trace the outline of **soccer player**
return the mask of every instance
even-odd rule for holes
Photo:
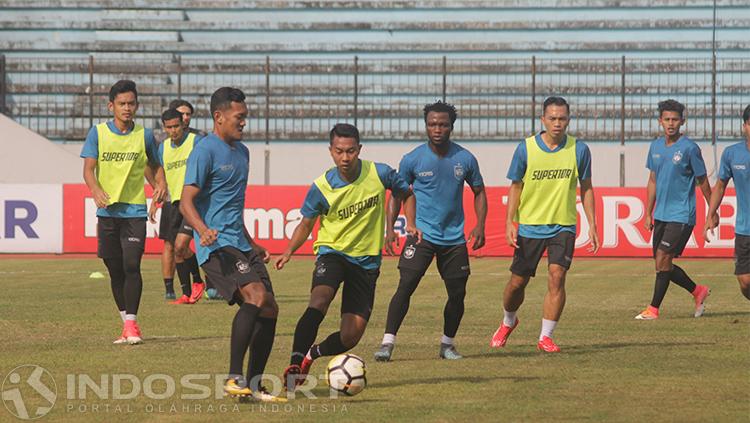
[[[194,134],[198,135],[202,137],[208,134],[204,131],[200,130],[190,127],[191,120],[194,113],[194,106],[189,102],[185,100],[181,99],[177,99],[170,102],[168,108],[177,110],[181,115],[182,121],[187,131]]]
[[[183,295],[172,304],[193,304],[201,299],[204,289],[204,285],[201,279],[196,257],[190,249],[190,244],[193,234],[192,228],[183,222],[183,217],[179,210],[179,203],[182,191],[186,168],[187,159],[195,144],[201,137],[186,131],[180,112],[174,109],[168,109],[161,116],[163,127],[168,136],[159,146],[159,160],[164,169],[169,193],[169,200],[164,203],[160,220],[159,237],[165,241],[164,251],[173,251],[174,256],[170,257],[175,265],[182,289]],[[155,222],[155,215],[157,208],[157,202],[152,202],[149,212],[150,221]],[[171,286],[171,279],[165,278],[165,284],[168,297]],[[162,271],[165,268],[162,254]],[[194,279],[191,287],[191,273]],[[174,290],[170,294],[174,298]]]
[[[747,105],[742,115],[745,141],[737,143],[725,149],[722,155],[720,164],[719,177],[712,191],[709,209],[707,213],[704,235],[710,231],[712,235],[719,222],[717,211],[720,205],[730,178],[734,179],[737,199],[737,215],[735,227],[735,274],[740,285],[741,293],[750,300],[750,105]],[[709,238],[705,236],[706,241],[710,242]]]
[[[646,167],[650,170],[647,186],[647,196],[646,213],[644,227],[653,232],[652,245],[656,273],[654,291],[650,305],[634,318],[640,320],[653,320],[659,318],[659,309],[668,289],[670,280],[685,289],[693,295],[695,303],[694,317],[702,317],[704,310],[704,303],[711,291],[704,285],[696,285],[683,269],[673,263],[673,259],[680,256],[691,236],[696,221],[695,188],[697,184],[708,203],[711,196],[711,190],[706,174],[705,166],[699,146],[679,131],[685,121],[684,112],[686,106],[672,99],[658,103],[659,123],[665,134],[652,142],[649,150]]]
[[[241,141],[248,113],[244,92],[235,88],[221,87],[212,94],[210,109],[214,123],[214,131],[195,145],[189,157],[179,209],[199,240],[197,247],[198,261],[223,297],[231,304],[239,305],[231,328],[229,375],[224,386],[225,393],[235,396],[253,396],[261,400],[274,400],[261,385],[261,378],[272,348],[275,334],[278,311],[269,275],[264,264],[270,259],[269,253],[251,238],[244,225],[243,216],[249,168],[249,151]],[[250,354],[245,378],[241,370],[247,350]]]
[[[454,338],[458,330],[464,311],[464,299],[470,270],[468,253],[464,231],[463,188],[465,183],[469,183],[474,195],[474,206],[477,223],[469,235],[473,250],[481,248],[485,242],[485,224],[487,212],[487,200],[483,181],[476,158],[468,150],[449,140],[458,113],[453,105],[438,101],[423,108],[428,142],[419,146],[404,156],[399,166],[399,175],[412,186],[416,200],[416,224],[421,237],[417,236],[407,238],[399,260],[400,279],[398,287],[390,302],[382,345],[374,355],[377,361],[390,361],[398,330],[407,314],[411,297],[432,261],[436,256],[438,270],[445,284],[448,296],[444,311],[444,328],[439,350],[439,357],[445,359],[462,359],[454,345]],[[401,204],[397,199],[389,204],[389,218],[393,219],[397,214]],[[393,255],[392,245],[397,235],[392,231],[387,234],[386,251]]]
[[[576,185],[580,182],[580,196],[588,226],[588,236],[592,244],[590,251],[597,253],[599,245],[595,215],[595,203],[592,183],[590,150],[586,145],[567,133],[570,117],[570,109],[566,100],[560,97],[549,97],[544,101],[541,121],[544,127],[544,131],[521,142],[515,150],[507,177],[512,181],[509,192],[506,219],[506,239],[509,245],[515,248],[513,261],[510,268],[511,276],[505,288],[503,300],[504,315],[502,323],[493,336],[490,345],[494,348],[504,347],[509,336],[519,323],[517,312],[524,300],[525,289],[531,277],[535,276],[537,266],[545,250],[548,254],[548,291],[544,298],[542,326],[537,345],[538,350],[548,353],[555,353],[561,351],[552,338],[566,301],[565,285],[567,272],[571,266],[575,244],[577,216],[576,199]]]
[[[118,344],[138,344],[142,342],[142,335],[137,321],[137,317],[143,285],[140,265],[145,246],[147,209],[144,188],[144,177],[148,165],[155,177],[153,201],[161,202],[166,192],[163,168],[159,165],[157,148],[153,132],[134,122],[138,104],[136,84],[129,80],[120,80],[113,85],[109,92],[108,108],[114,118],[90,129],[80,155],[84,160],[84,180],[90,191],[97,207],[97,219],[98,256],[103,259],[110,275],[111,289],[123,323],[122,333],[113,343]]]
[[[308,307],[299,320],[295,330],[290,364],[283,372],[288,391],[293,391],[295,385],[302,384],[314,360],[320,357],[341,354],[353,348],[361,338],[371,314],[374,301],[375,288],[381,262],[381,251],[384,243],[385,191],[389,188],[394,196],[404,199],[412,194],[410,188],[395,170],[386,165],[359,159],[361,148],[359,130],[351,124],[338,123],[329,132],[329,150],[335,165],[314,181],[307,193],[301,211],[302,217],[284,253],[275,260],[276,269],[281,270],[296,250],[308,239],[316,220],[320,217],[320,227],[313,249],[317,256]],[[334,297],[343,281],[340,330],[328,336],[323,342],[313,345],[320,325]],[[412,213],[410,223],[414,223]]]

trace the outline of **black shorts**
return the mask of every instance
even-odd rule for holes
[[[98,242],[97,253],[98,257],[105,259],[123,257],[127,255],[135,255],[142,256],[144,252],[146,233],[146,218],[128,218],[98,217],[97,228],[97,236]]]
[[[212,252],[207,260],[201,266],[214,286],[230,305],[236,303],[241,304],[243,300],[238,290],[249,283],[262,283],[269,293],[274,294],[270,278],[264,262],[253,250],[245,252],[233,247],[223,247]]]
[[[735,241],[735,275],[739,275],[750,274],[750,236],[736,234]]]
[[[575,245],[575,234],[568,231],[562,231],[553,237],[544,239],[526,238],[518,235],[517,240],[519,248],[515,249],[513,260],[510,269],[511,273],[521,276],[525,276],[534,277],[540,260],[546,249],[548,254],[548,265],[553,264],[559,265],[568,270],[572,263]]]
[[[465,243],[456,245],[446,246],[437,245],[423,239],[418,245],[416,237],[408,236],[406,241],[399,260],[398,268],[401,270],[411,270],[423,275],[430,265],[432,261],[433,257],[437,256],[437,267],[441,277],[445,280],[466,277],[470,275],[469,257],[467,248]]]
[[[675,257],[679,257],[682,253],[691,236],[693,230],[693,226],[687,224],[671,222],[666,222],[655,220],[653,230],[653,241],[652,248],[653,254],[655,257],[657,249],[661,250]]]
[[[193,229],[185,221],[179,209],[179,201],[173,203],[165,202],[162,207],[159,228],[159,239],[174,243],[175,240],[178,234],[183,234],[193,237]]]
[[[319,256],[316,261],[312,279],[312,288],[321,285],[331,286],[336,292],[343,281],[343,287],[341,307],[341,314],[350,313],[358,315],[369,321],[373,308],[376,282],[380,272],[378,268],[369,270],[351,262],[341,255],[331,253]]]

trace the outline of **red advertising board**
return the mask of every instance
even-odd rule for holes
[[[596,188],[595,192],[598,233],[602,248],[597,255],[605,257],[648,257],[651,253],[650,233],[644,228],[645,188]],[[245,223],[251,235],[274,254],[282,253],[301,217],[300,210],[308,186],[248,186],[246,193]],[[64,185],[64,237],[63,248],[66,253],[96,252],[96,208],[85,185]],[[697,219],[695,231],[683,255],[694,257],[731,257],[733,253],[734,225],[736,210],[736,200],[734,190],[728,189],[720,210],[721,224],[716,237],[707,243],[702,234],[706,205],[699,195],[697,202]],[[489,207],[486,229],[487,242],[485,247],[472,253],[481,256],[512,256],[512,250],[505,241],[505,222],[507,187],[487,187]],[[580,201],[578,205],[579,215],[578,233],[576,241],[576,256],[590,256],[588,230]],[[157,253],[161,251],[162,243],[158,238],[158,224],[148,224],[146,252]],[[464,194],[464,208],[466,216],[466,232],[470,231],[476,222],[471,191],[467,188]],[[312,254],[312,240],[299,249],[300,254]],[[396,229],[403,229],[404,219],[400,218]]]

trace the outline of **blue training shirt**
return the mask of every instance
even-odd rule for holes
[[[430,147],[428,142],[417,147],[403,157],[399,166],[399,173],[406,182],[412,186],[416,200],[416,225],[423,233],[423,238],[434,244],[446,246],[465,243],[464,226],[463,191],[464,183],[468,183],[471,187],[479,187],[484,185],[477,160],[468,150],[455,143],[451,142],[445,157],[438,156]]]
[[[674,144],[667,146],[664,136],[659,138],[652,142],[649,150],[646,167],[656,173],[656,204],[653,216],[655,220],[694,225],[696,220],[695,187],[696,177],[706,176],[706,170],[699,146],[683,134]]]
[[[307,218],[314,219],[321,215],[326,214],[330,208],[330,205],[317,186],[313,183],[307,193],[302,207],[300,213]],[[385,188],[391,190],[393,195],[402,196],[409,190],[409,186],[399,175],[396,171],[386,164],[379,163],[375,163],[376,170],[382,183]],[[344,256],[347,260],[364,268],[369,270],[379,268],[382,260],[381,255],[352,257],[327,246],[320,246],[318,252],[318,256],[326,254],[338,254]],[[332,188],[341,188],[350,184],[342,179],[336,167],[334,167],[325,172],[326,179]]]
[[[115,203],[105,208],[98,208],[96,215],[100,217],[131,218],[144,218],[148,217],[146,205],[121,203]],[[99,153],[98,148],[98,133],[96,127],[92,127],[88,133],[80,154],[80,158],[93,158],[98,160]],[[148,162],[152,165],[159,165],[160,161],[159,159],[158,146],[151,129],[144,129],[144,135]],[[122,132],[115,126],[114,121],[108,121],[106,126],[114,133],[120,135],[127,135],[130,131]]]
[[[199,264],[206,262],[211,252],[223,247],[233,247],[244,252],[251,251],[251,246],[244,233],[244,207],[249,168],[249,150],[240,142],[235,142],[230,146],[213,134],[209,134],[194,146],[186,165],[185,185],[194,185],[201,190],[194,200],[195,207],[208,228],[218,230],[218,237],[214,243],[205,247],[196,242],[197,255]],[[195,240],[199,240],[199,234],[195,231]]]
[[[734,179],[737,202],[737,213],[735,227],[735,233],[741,235],[750,236],[750,153],[745,141],[731,145],[723,151],[720,163],[719,178],[726,183],[730,178]]]
[[[531,225],[519,224],[519,228],[518,235],[527,238],[532,238],[541,239],[552,238],[562,231],[567,231],[576,234],[576,225],[560,225],[556,224],[548,225]],[[527,169],[528,155],[525,141],[521,141],[517,147],[512,158],[510,166],[506,177],[512,181],[522,181]],[[579,181],[592,178],[591,165],[591,154],[587,145],[580,140],[576,140],[576,157]],[[567,138],[558,146],[553,150],[549,149],[542,139],[543,130],[535,136],[536,144],[544,151],[550,153],[554,153],[561,150],[567,142]]]

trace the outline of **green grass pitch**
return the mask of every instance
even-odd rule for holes
[[[138,346],[112,346],[121,326],[110,292],[108,279],[88,279],[92,271],[107,272],[98,258],[0,258],[0,274],[5,285],[0,300],[0,378],[7,380],[14,367],[29,363],[48,369],[57,386],[55,407],[38,421],[140,422],[266,421],[538,421],[747,421],[750,417],[750,350],[748,346],[750,303],[740,295],[731,260],[682,260],[678,261],[696,281],[709,284],[712,290],[704,318],[693,318],[693,298],[675,284],[670,287],[658,321],[637,321],[632,318],[648,304],[653,286],[653,263],[649,260],[576,259],[567,279],[567,306],[554,336],[563,353],[545,356],[535,350],[541,319],[541,306],[547,278],[532,279],[519,315],[521,323],[504,350],[489,349],[489,341],[501,318],[501,292],[508,278],[509,259],[473,259],[463,322],[457,337],[457,347],[466,359],[452,362],[438,360],[445,290],[433,266],[411,300],[411,307],[398,338],[392,363],[377,363],[372,356],[382,337],[387,306],[397,284],[396,260],[384,259],[372,320],[362,342],[352,350],[368,364],[368,387],[357,397],[331,399],[324,385],[311,389],[318,399],[297,399],[285,405],[240,404],[230,398],[214,399],[212,382],[210,398],[185,400],[182,395],[197,392],[180,385],[181,377],[192,374],[223,375],[227,370],[230,323],[236,309],[220,301],[203,301],[190,307],[165,304],[158,258],[148,256],[143,263],[144,289],[139,319],[146,343]],[[313,261],[295,257],[283,272],[270,271],[280,308],[277,336],[267,373],[279,375],[288,361],[295,323],[307,305]],[[162,376],[151,381],[151,395],[141,390],[133,399],[113,399],[113,375],[128,375],[144,386],[150,375],[164,375],[176,382],[176,392],[168,398],[153,399],[168,388]],[[101,398],[88,389],[86,399],[78,391],[81,373],[100,383],[102,378],[109,384]],[[332,306],[319,332],[318,341],[338,327],[338,299]],[[45,401],[24,388],[24,406],[33,411]],[[314,375],[324,374],[326,359],[311,368]],[[15,420],[6,408],[1,408],[0,421]]]

